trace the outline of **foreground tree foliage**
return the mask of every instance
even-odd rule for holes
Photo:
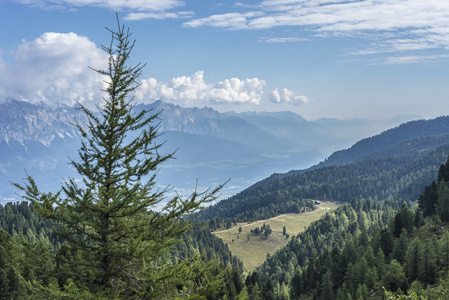
[[[36,291],[36,287],[26,283],[39,282],[45,285],[56,284],[62,287],[67,284],[69,278],[56,270],[67,267],[67,261],[72,260],[70,247],[55,234],[52,229],[55,222],[41,217],[35,211],[34,206],[28,202],[7,203],[4,207],[0,205],[0,299],[37,299],[40,292]],[[204,261],[216,260],[220,264],[211,268],[211,275],[225,272],[227,280],[223,291],[210,293],[206,298],[211,300],[224,298],[233,299],[236,293],[243,290],[239,286],[240,271],[243,267],[242,263],[237,257],[233,256],[228,247],[223,241],[215,236],[202,224],[196,222],[182,235],[182,241],[171,248],[171,259],[175,262],[193,257],[200,253]],[[41,298],[49,299],[49,293],[44,293]],[[54,289],[59,293],[58,288]]]
[[[45,218],[56,220],[56,233],[66,242],[57,254],[57,267],[51,271],[57,273],[58,283],[34,282],[33,286],[43,297],[97,299],[121,298],[132,299],[160,299],[173,296],[191,298],[219,293],[224,283],[223,274],[212,274],[213,264],[204,262],[199,255],[174,261],[170,251],[188,228],[188,222],[184,219],[199,209],[203,203],[216,199],[219,188],[201,193],[193,193],[189,199],[173,198],[164,204],[166,190],[155,190],[155,178],[158,165],[173,155],[161,156],[158,151],[161,146],[154,141],[158,136],[157,114],[150,115],[146,110],[135,114],[130,93],[137,88],[136,81],[145,65],[138,64],[134,66],[126,64],[135,43],[130,41],[130,32],[119,25],[117,31],[112,31],[112,40],[109,47],[102,47],[109,54],[109,66],[107,70],[94,70],[107,78],[106,98],[98,110],[98,116],[81,105],[81,110],[89,117],[87,124],[76,124],[83,137],[82,146],[79,152],[81,162],[71,160],[71,164],[82,178],[82,184],[71,178],[57,193],[42,193],[32,177],[28,176],[26,185],[14,184],[24,192],[23,198],[32,202],[39,214]],[[156,213],[155,208],[162,205],[162,209]]]

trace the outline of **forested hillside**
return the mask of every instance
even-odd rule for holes
[[[201,253],[205,267],[211,260],[218,263],[210,265],[210,276],[225,276],[225,288],[219,292],[211,293],[208,299],[219,299],[225,296],[229,299],[297,299],[304,297],[331,299],[365,299],[369,293],[377,297],[384,295],[383,286],[394,294],[411,288],[416,293],[424,293],[425,284],[436,285],[426,292],[437,295],[444,289],[446,269],[449,263],[445,261],[449,237],[440,221],[449,222],[449,162],[441,166],[449,154],[449,134],[416,137],[400,141],[367,153],[353,163],[319,168],[310,171],[275,175],[230,198],[202,211],[200,220],[182,236],[181,242],[172,247],[169,261],[176,262],[190,259]],[[58,285],[63,290],[70,284],[67,261],[72,261],[76,255],[54,231],[56,223],[36,215],[32,205],[24,203],[10,203],[0,209],[0,221],[2,240],[1,255],[5,262],[0,267],[6,275],[0,278],[0,295],[19,300],[39,293],[31,282],[39,282],[44,286]],[[238,221],[249,221],[268,218],[286,212],[303,212],[315,209],[311,199],[332,200],[347,203],[311,225],[303,232],[291,238],[288,245],[269,257],[260,268],[246,277],[241,276],[242,264],[222,241],[211,234],[211,230]],[[415,203],[419,198],[419,210]]]
[[[182,259],[202,252],[204,259],[219,259],[222,265],[234,266],[228,273],[229,279],[222,293],[208,299],[220,299],[226,295],[227,299],[371,299],[381,299],[386,294],[392,295],[404,293],[425,296],[431,295],[431,299],[438,299],[448,291],[449,283],[449,233],[447,229],[449,218],[449,160],[435,171],[436,180],[427,185],[419,194],[419,203],[390,198],[385,200],[353,199],[341,207],[327,214],[321,219],[313,223],[303,232],[291,238],[287,246],[270,256],[260,268],[244,277],[240,275],[241,264],[221,241],[210,234],[210,229],[199,224],[185,235],[182,242],[172,250],[173,259]],[[2,231],[1,255],[3,263],[0,267],[3,271],[0,277],[0,295],[15,299],[22,299],[37,293],[26,283],[36,280],[46,285],[56,281],[63,285],[64,279],[50,276],[55,268],[63,268],[66,255],[74,255],[52,234],[51,223],[36,215],[32,206],[24,202],[15,204],[9,204],[0,210]],[[17,239],[22,233],[25,239],[21,243]],[[49,243],[56,246],[49,248]]]
[[[449,232],[447,228],[449,220],[449,160],[441,166],[437,174],[438,181],[434,181],[421,192],[418,203],[404,203],[394,200],[380,202],[369,200],[353,200],[344,206],[328,214],[320,220],[314,223],[304,232],[292,238],[288,245],[267,259],[259,270],[248,276],[246,283],[249,293],[255,299],[353,299],[383,299],[386,294],[392,299],[398,295],[406,294],[410,297],[400,299],[446,299],[449,285]]]
[[[421,136],[410,139],[404,139],[414,134],[406,134],[404,125],[380,135],[364,143],[358,144],[348,150],[348,154],[341,152],[341,156],[350,157],[353,153],[357,158],[352,163],[313,168],[309,170],[291,172],[284,174],[275,174],[239,193],[234,196],[204,210],[201,217],[210,220],[216,218],[215,223],[219,223],[219,219],[229,218],[235,221],[248,221],[272,217],[282,213],[303,211],[313,209],[305,199],[313,199],[346,202],[354,198],[371,198],[375,200],[381,200],[389,198],[400,199],[412,201],[417,200],[419,194],[428,182],[435,178],[439,165],[446,160],[449,147],[449,134],[434,134],[446,130],[444,125],[449,118],[446,117],[427,122],[423,121],[412,122],[409,130],[414,130],[417,125],[425,124],[424,128],[430,130],[428,136]],[[413,135],[423,135],[426,130],[419,130]],[[351,149],[358,149],[359,155],[355,155]],[[382,146],[372,146],[378,141]],[[381,143],[383,135],[387,141]]]
[[[0,206],[0,228],[7,232],[10,235],[16,237],[22,237],[30,242],[42,241],[49,247],[54,250],[59,248],[60,246],[61,239],[54,233],[52,228],[55,223],[51,220],[43,218],[36,214],[32,206],[28,202],[14,203],[9,202],[4,206]]]
[[[440,145],[443,143],[447,143],[449,130],[449,116],[444,116],[433,119],[410,121],[394,128],[385,131],[378,135],[361,140],[348,149],[334,152],[330,157],[315,167],[320,167],[338,165],[343,165],[354,162],[371,154],[380,152],[381,154],[385,149],[394,148],[398,145],[411,145],[410,150],[403,146],[399,149],[405,152],[396,152],[398,153],[405,153],[418,150],[420,148],[426,149]],[[426,141],[429,142],[426,146]]]

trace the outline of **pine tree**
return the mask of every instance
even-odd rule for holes
[[[430,186],[426,186],[424,190],[419,196],[418,203],[419,201],[419,207],[422,212],[424,217],[430,216],[434,214],[436,209],[436,205],[438,204],[438,188],[436,183],[434,179]]]
[[[359,285],[356,291],[356,294],[355,299],[358,300],[366,300],[368,297],[368,290],[366,286],[366,285],[362,284],[364,285]]]
[[[433,284],[435,281],[437,268],[436,263],[435,243],[427,239],[423,243],[421,250],[421,263],[419,267],[418,273],[418,277],[420,281],[426,284]]]
[[[405,228],[403,228],[399,238],[394,240],[394,245],[392,253],[392,257],[397,260],[400,264],[404,263],[406,251],[407,251],[408,243],[407,232]]]
[[[409,280],[412,281],[418,279],[418,275],[420,266],[422,260],[420,252],[421,252],[421,246],[420,248],[421,241],[417,238],[416,238],[412,240],[407,249],[405,258],[407,274]]]
[[[401,235],[402,229],[406,229],[408,231],[406,232],[411,232],[413,228],[414,215],[412,211],[405,205],[402,206],[402,207],[395,216],[394,219],[394,226],[393,233],[395,237],[399,237]]]
[[[387,266],[386,271],[382,279],[384,287],[388,290],[395,291],[396,291],[400,288],[401,289],[405,289],[406,285],[406,277],[402,267],[399,262],[397,262],[394,258]]]
[[[442,268],[444,271],[448,271],[449,269],[449,232],[446,232],[441,240],[440,250],[441,248],[440,255],[440,259],[442,267]]]
[[[441,180],[438,184],[438,201],[436,206],[436,210],[440,217],[443,222],[445,222],[449,221],[449,189],[446,182],[442,181]]]
[[[390,231],[386,228],[384,228],[380,230],[380,246],[382,250],[386,257],[388,257],[392,251],[393,249],[394,244],[393,243],[393,236]]]
[[[346,286],[346,284],[342,284],[344,285],[340,288],[339,289],[337,293],[337,300],[351,300],[353,299],[351,295]]]
[[[333,284],[331,278],[331,272],[329,271],[327,271],[323,276],[321,280],[320,293],[321,294],[320,299],[325,300],[333,300],[335,297],[333,290]]]
[[[130,40],[131,33],[118,23],[118,31],[110,30],[112,37],[110,46],[102,46],[109,56],[108,70],[93,70],[107,78],[104,103],[98,107],[98,116],[81,105],[80,110],[88,116],[87,124],[75,123],[83,137],[82,146],[79,150],[80,162],[71,160],[71,164],[82,178],[82,184],[73,178],[67,181],[57,193],[44,193],[39,190],[33,178],[28,175],[25,185],[13,184],[26,193],[22,196],[33,203],[41,216],[56,220],[58,225],[56,229],[59,236],[66,240],[70,254],[58,276],[62,278],[72,278],[75,283],[67,282],[71,289],[65,289],[83,298],[105,298],[114,297],[130,299],[139,298],[151,299],[173,294],[191,295],[196,293],[205,294],[219,290],[215,284],[221,284],[220,280],[214,281],[207,277],[207,266],[197,257],[174,264],[170,258],[170,250],[188,228],[185,217],[197,211],[203,203],[216,199],[219,188],[201,193],[194,192],[188,199],[174,198],[164,203],[166,190],[155,190],[155,177],[160,164],[173,155],[161,156],[159,152],[160,144],[156,143],[158,132],[158,115],[147,111],[136,111],[131,94],[138,86],[137,79],[141,74],[144,64],[129,65],[128,61],[135,42]],[[156,213],[155,208],[162,205],[162,209]],[[60,290],[60,295],[68,296]]]
[[[291,299],[297,299],[303,292],[304,294],[303,288],[302,273],[299,267],[295,272],[290,282],[290,295]]]
[[[267,300],[274,300],[275,298],[274,287],[271,278],[267,278],[269,279],[263,284],[262,295],[262,299]]]

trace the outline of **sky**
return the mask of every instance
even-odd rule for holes
[[[345,119],[360,118],[377,120],[409,115],[430,118],[449,114],[449,1],[437,0],[184,0],[0,0],[0,100],[17,99],[37,103],[74,105],[74,99],[90,107],[101,102],[103,78],[91,69],[107,68],[107,56],[100,46],[109,45],[111,36],[105,27],[115,30],[117,26],[116,12],[121,24],[130,29],[136,42],[131,58],[133,64],[146,63],[135,97],[138,102],[149,103],[159,99],[186,107],[211,107],[219,111],[293,111],[307,119],[332,118]]]

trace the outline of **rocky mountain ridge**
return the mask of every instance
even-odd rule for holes
[[[13,100],[9,100],[1,105],[0,114],[0,141],[9,144],[14,141],[18,142],[23,145],[30,142],[37,142],[47,147],[50,147],[55,138],[60,138],[79,139],[79,134],[77,129],[73,124],[75,119],[81,122],[85,121],[86,117],[79,111],[73,108],[62,106],[55,109],[45,106],[40,106],[21,101]]]

